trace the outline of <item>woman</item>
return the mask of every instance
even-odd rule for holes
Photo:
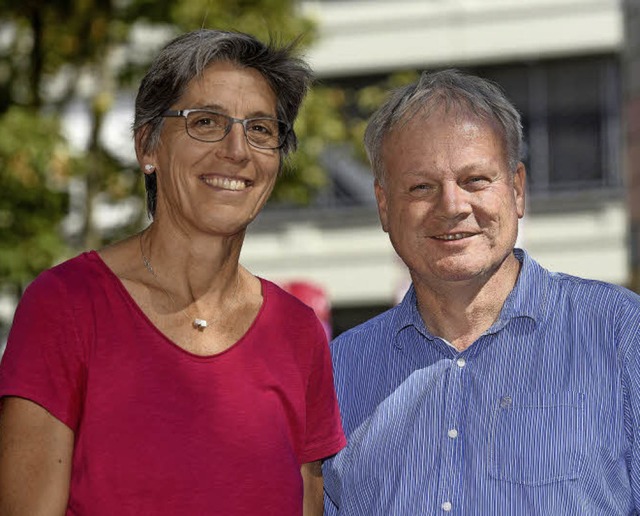
[[[178,37],[163,49],[141,83],[136,101],[134,131],[137,158],[145,175],[147,204],[154,221],[146,230],[99,252],[87,252],[40,275],[25,292],[16,315],[0,371],[0,514],[179,515],[296,515],[314,513],[322,510],[322,480],[319,461],[344,447],[324,330],[310,309],[268,281],[255,277],[238,263],[246,228],[266,203],[286,154],[297,146],[292,125],[310,81],[309,68],[286,48],[272,48],[245,34],[202,30]]]

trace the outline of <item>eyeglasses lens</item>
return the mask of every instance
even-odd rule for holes
[[[213,112],[203,111],[190,111],[186,117],[187,131],[193,138],[203,141],[210,142],[220,141],[227,135],[235,121],[231,118],[225,115]],[[254,118],[236,122],[243,124],[246,138],[250,144],[258,148],[271,149],[279,148],[283,144],[286,133],[286,124],[278,120],[269,118]]]

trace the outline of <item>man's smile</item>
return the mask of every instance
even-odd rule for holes
[[[461,233],[457,233],[438,235],[433,236],[432,238],[439,240],[451,241],[452,240],[459,240],[474,236],[474,233],[470,233],[462,232]]]

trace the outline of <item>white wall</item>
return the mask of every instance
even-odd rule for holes
[[[319,76],[352,75],[411,67],[421,68],[516,60],[617,50],[623,39],[622,11],[619,0],[412,0],[326,2],[307,0],[302,2],[302,12],[317,22],[319,30],[319,39],[306,56]]]

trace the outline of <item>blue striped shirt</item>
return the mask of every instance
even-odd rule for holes
[[[415,292],[411,288],[400,305],[341,335],[332,344],[336,388],[349,446],[325,464],[325,514],[374,516],[450,514],[493,515],[636,515],[640,502],[640,296],[620,287],[547,271],[518,248],[514,254],[523,263],[517,283],[506,300],[498,320],[469,348],[460,353],[427,330],[417,310]]]

